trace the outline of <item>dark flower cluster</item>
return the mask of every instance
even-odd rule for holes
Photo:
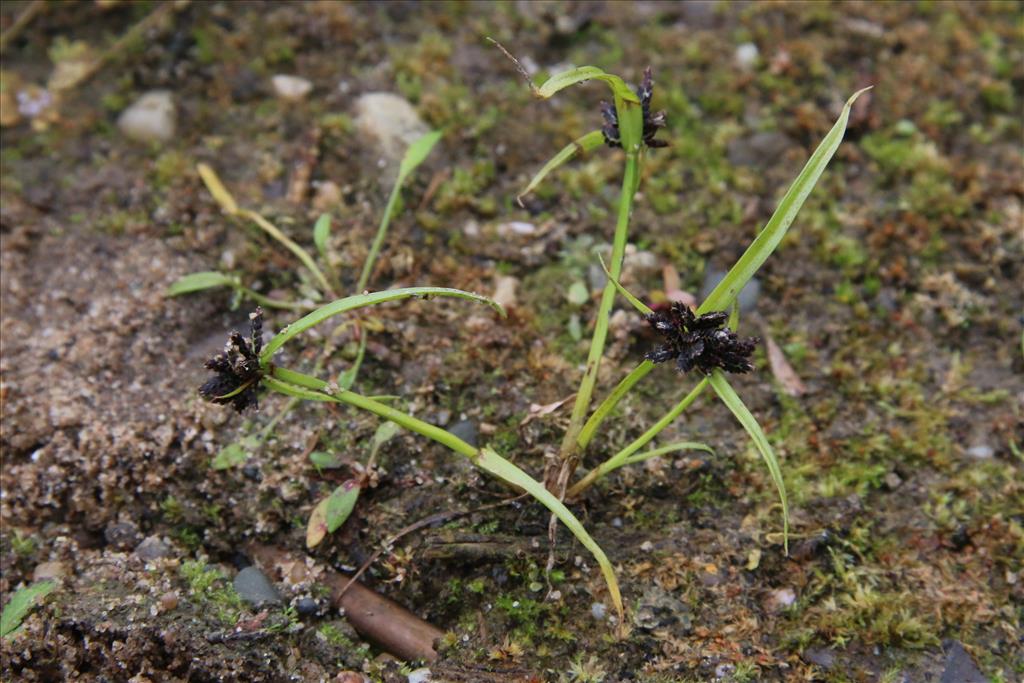
[[[204,365],[208,369],[214,371],[216,375],[203,384],[198,391],[205,400],[219,404],[230,404],[239,414],[251,405],[258,409],[258,390],[263,374],[260,366],[259,357],[262,347],[262,334],[263,312],[260,307],[250,314],[250,339],[246,340],[237,330],[232,332],[223,352],[206,361]]]
[[[662,111],[652,114],[650,106],[653,92],[653,84],[651,68],[647,67],[644,72],[643,80],[637,94],[641,101],[643,118],[643,141],[648,147],[655,148],[667,147],[668,143],[654,138],[658,130],[666,126],[666,113]],[[602,129],[605,142],[610,147],[621,148],[621,139],[617,114],[614,105],[601,101],[601,112],[605,123]]]
[[[749,359],[759,339],[755,338],[739,338],[736,333],[724,326],[729,316],[724,312],[714,312],[696,316],[688,306],[675,301],[667,312],[657,312],[644,316],[648,323],[665,338],[665,343],[646,354],[646,358],[655,363],[661,363],[675,358],[678,371],[685,373],[695,367],[708,376],[716,368],[735,373],[746,373],[754,369]]]

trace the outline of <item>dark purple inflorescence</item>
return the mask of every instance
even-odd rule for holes
[[[637,94],[641,101],[643,117],[643,142],[649,147],[654,148],[667,147],[668,143],[654,138],[658,130],[666,126],[666,113],[662,111],[652,114],[650,106],[653,90],[653,84],[651,68],[647,67],[644,72],[643,80]],[[617,114],[614,105],[601,101],[601,111],[604,122],[602,131],[606,144],[611,147],[621,148],[621,139]]]
[[[735,373],[746,373],[754,369],[749,359],[759,339],[755,338],[739,338],[736,333],[724,326],[729,315],[724,312],[714,312],[696,316],[688,306],[675,301],[667,312],[657,312],[644,316],[648,323],[665,338],[665,343],[646,354],[646,358],[655,363],[661,363],[675,358],[678,371],[685,373],[695,367],[708,376],[716,368]]]
[[[246,340],[237,330],[232,332],[223,352],[206,361],[204,366],[217,374],[200,387],[199,393],[205,400],[219,404],[230,404],[239,414],[251,405],[258,409],[258,392],[260,381],[263,375],[259,360],[259,356],[262,349],[262,309],[258,307],[250,316],[250,339]]]

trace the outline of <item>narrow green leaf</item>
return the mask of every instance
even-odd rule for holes
[[[315,245],[322,259],[326,262],[328,257],[327,252],[327,242],[330,234],[331,224],[331,219],[329,214],[325,213],[319,217],[314,226],[313,235]]]
[[[372,439],[371,452],[372,456],[387,442],[396,436],[401,430],[398,424],[390,421],[386,421],[379,425]]]
[[[188,274],[182,277],[169,286],[163,296],[172,297],[218,287],[229,286],[233,287],[237,285],[237,280],[233,277],[217,271],[205,271]]]
[[[638,104],[641,102],[638,97],[620,77],[605,72],[599,68],[591,66],[582,66],[563,71],[553,75],[543,84],[535,90],[535,95],[542,99],[548,99],[558,92],[573,85],[591,80],[599,80],[605,82],[611,89],[614,97]]]
[[[600,255],[598,257],[603,270],[610,281],[621,295],[623,295],[636,310],[643,315],[649,315],[653,313],[653,310],[628,291],[611,273]]]
[[[788,555],[788,527],[789,523],[788,502],[785,486],[780,467],[772,448],[760,425],[733,389],[723,373],[716,369],[709,379],[711,386],[747,432],[753,442],[760,453],[767,467],[778,492],[782,508],[784,526],[783,535],[785,551]]]
[[[349,517],[358,499],[361,489],[357,479],[349,479],[334,490],[328,499],[326,509],[326,525],[329,533],[336,531]]]
[[[713,311],[726,310],[743,288],[777,247],[840,144],[844,135],[851,107],[857,98],[869,88],[865,88],[852,95],[845,105],[839,118],[811,156],[806,165],[783,197],[771,218],[746,251],[696,311],[698,315]]]
[[[55,589],[58,584],[54,581],[44,581],[39,583],[17,590],[3,609],[0,615],[0,637],[6,637],[18,628],[36,603]]]
[[[545,164],[533,177],[526,188],[517,196],[517,202],[523,207],[523,198],[530,193],[553,171],[570,160],[578,154],[582,155],[601,146],[604,141],[601,130],[596,130],[588,133],[575,140],[565,147]]]
[[[606,582],[612,602],[618,614],[620,625],[624,624],[625,615],[620,591],[614,569],[603,551],[569,509],[539,482],[490,448],[484,447],[479,451],[479,456],[473,459],[475,464],[495,476],[527,492],[554,514],[593,556],[598,563]]]
[[[407,176],[411,174],[419,165],[423,163],[437,143],[439,142],[443,135],[441,131],[432,131],[423,135],[410,144],[406,151],[400,164],[398,178],[399,176],[398,184],[402,184]]]
[[[504,316],[504,309],[496,302],[484,296],[456,289],[435,287],[412,287],[352,296],[337,300],[321,307],[286,327],[267,344],[260,357],[261,364],[266,366],[276,351],[290,339],[331,317],[348,311],[389,301],[412,297],[421,297],[444,296],[468,299],[489,305]]]
[[[649,459],[658,456],[679,451],[690,450],[701,450],[711,454],[714,453],[713,449],[706,444],[699,442],[681,441],[630,456],[624,460],[623,465],[638,463]]]

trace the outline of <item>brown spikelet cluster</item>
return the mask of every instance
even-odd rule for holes
[[[263,375],[259,361],[259,356],[262,349],[262,335],[263,311],[258,307],[250,316],[250,339],[246,340],[237,330],[232,332],[223,352],[207,360],[204,366],[217,374],[199,387],[199,393],[204,400],[219,404],[230,404],[239,414],[251,405],[258,409],[258,388]]]
[[[648,147],[655,148],[667,147],[668,143],[654,138],[658,130],[666,126],[666,114],[663,110],[652,114],[650,105],[653,93],[653,84],[651,67],[647,67],[644,72],[643,80],[637,94],[641,101],[643,117],[643,141]],[[614,105],[602,100],[601,105],[601,111],[604,122],[602,130],[605,141],[608,146],[618,148],[622,146],[617,114]]]
[[[695,367],[707,375],[717,368],[734,373],[746,373],[753,369],[750,358],[759,340],[755,338],[741,338],[734,332],[724,326],[729,316],[724,312],[714,312],[696,316],[688,306],[675,301],[667,311],[648,314],[645,318],[652,328],[664,337],[666,342],[645,355],[647,359],[658,364],[675,358],[677,369],[684,374]]]

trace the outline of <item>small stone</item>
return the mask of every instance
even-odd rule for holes
[[[314,181],[314,195],[312,201],[312,206],[315,211],[320,212],[326,212],[342,203],[342,193],[340,188],[336,183],[329,181]]]
[[[980,460],[989,459],[994,456],[994,449],[990,446],[986,444],[981,444],[970,447],[967,451],[967,454],[972,457]]]
[[[313,85],[311,81],[297,76],[284,74],[277,74],[272,77],[272,83],[275,94],[282,99],[289,101],[298,101],[303,99],[312,91]]]
[[[294,603],[294,607],[299,616],[305,617],[316,616],[320,614],[321,610],[321,605],[314,599],[310,597],[298,598]]]
[[[179,603],[179,594],[175,591],[169,591],[160,596],[158,603],[158,608],[161,613],[170,611],[176,608]]]
[[[945,667],[939,683],[987,683],[988,679],[978,668],[973,659],[960,642],[956,641],[947,641],[946,645],[947,657]]]
[[[239,572],[232,583],[236,591],[243,600],[257,607],[267,604],[277,604],[281,603],[281,597],[276,588],[260,570],[255,567],[247,567]]]
[[[497,235],[504,239],[528,236],[535,234],[538,228],[532,223],[519,221],[513,221],[499,224],[496,228]]]
[[[453,425],[448,429],[449,433],[459,438],[474,447],[478,447],[478,430],[476,424],[470,420],[461,420]]]
[[[756,64],[759,57],[759,48],[753,43],[748,42],[737,46],[734,57],[738,67],[744,70],[751,70]]]
[[[775,590],[768,597],[768,607],[773,611],[780,611],[792,605],[796,599],[795,591],[792,588],[786,587]]]
[[[640,545],[640,549],[642,552],[649,553],[653,550],[654,546],[651,541],[645,541]]]
[[[129,521],[108,525],[104,530],[104,536],[106,541],[113,549],[121,551],[135,547],[139,542],[139,531],[137,525]]]
[[[135,549],[135,553],[138,558],[147,562],[152,561],[170,556],[171,552],[170,548],[163,540],[156,536],[149,536],[142,541]]]
[[[36,582],[54,579],[60,579],[68,575],[68,568],[66,563],[59,561],[49,561],[43,562],[36,566],[33,573],[33,580]]]
[[[172,93],[164,90],[147,92],[121,113],[117,123],[119,128],[127,137],[140,142],[167,142],[174,137],[176,125],[176,116]]]
[[[675,634],[686,634],[692,630],[692,619],[689,608],[679,599],[660,586],[655,585],[650,587],[645,591],[638,604],[634,619],[634,623],[641,629],[648,631],[664,628],[670,628]]]
[[[903,480],[901,478],[896,472],[888,472],[884,478],[884,484],[888,490],[893,491],[897,489],[901,485]]]
[[[365,93],[357,99],[354,105],[356,127],[361,134],[377,141],[385,158],[391,161],[398,161],[403,156],[407,146],[427,132],[428,128],[410,103],[399,95],[383,92]]]
[[[432,671],[428,668],[420,668],[409,673],[407,677],[408,683],[427,683],[432,680]]]
[[[823,669],[828,670],[834,666],[836,657],[835,653],[832,649],[826,648],[818,648],[810,647],[800,657],[806,662],[817,665]]]
[[[596,602],[591,604],[591,614],[594,619],[600,621],[604,620],[606,616],[607,612],[607,607],[602,603]]]

